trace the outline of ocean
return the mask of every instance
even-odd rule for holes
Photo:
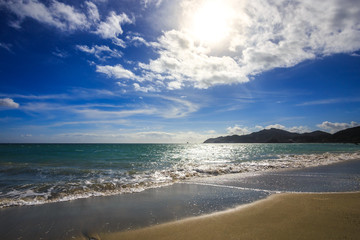
[[[353,144],[0,144],[0,208],[14,206],[43,204],[51,202],[67,201],[76,199],[138,192],[151,188],[167,186],[179,181],[221,175],[248,172],[252,173],[281,169],[301,168],[324,165],[352,159],[360,159],[360,146]]]

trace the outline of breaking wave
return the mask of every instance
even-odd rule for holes
[[[197,161],[191,158],[182,158],[173,164],[168,164],[161,168],[154,165],[153,169],[149,168],[144,170],[135,167],[128,169],[87,169],[62,166],[60,167],[34,166],[24,163],[3,163],[0,167],[0,176],[15,176],[10,183],[0,182],[0,208],[12,206],[32,205],[71,200],[96,196],[106,196],[118,194],[139,192],[146,189],[167,186],[179,181],[187,180],[197,177],[208,177],[227,174],[250,172],[254,172],[275,171],[279,169],[289,169],[311,167],[326,165],[354,159],[360,159],[360,151],[346,153],[332,153],[328,152],[324,153],[302,154],[282,154],[272,155],[268,158],[264,158],[256,160],[236,161],[224,160],[218,156],[214,157],[215,159],[207,161]]]

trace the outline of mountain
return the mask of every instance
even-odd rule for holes
[[[320,131],[314,131],[314,132],[299,134],[294,140],[296,141],[294,142],[312,143],[322,143],[329,142],[332,137],[332,134],[326,132]]]
[[[334,142],[353,143],[360,143],[360,127],[353,127],[355,128],[351,128],[340,131],[334,134],[333,133],[333,138]]]
[[[214,138],[207,139],[204,143],[360,143],[360,127],[356,127],[340,131],[334,134],[330,134],[325,132],[320,131],[316,131],[308,133],[298,134],[300,133],[294,133],[283,130],[272,128],[263,130],[246,135],[236,135]]]

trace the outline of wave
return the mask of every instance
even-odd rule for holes
[[[141,171],[132,170],[124,171],[109,170],[75,169],[60,168],[56,170],[48,168],[37,169],[33,168],[27,168],[23,165],[19,166],[8,164],[7,168],[3,169],[2,173],[13,174],[29,174],[36,174],[40,177],[54,179],[43,183],[42,181],[23,184],[14,184],[2,189],[0,193],[0,208],[14,206],[31,205],[35,205],[53,202],[68,201],[83,198],[139,192],[152,188],[167,186],[179,181],[188,180],[197,177],[208,177],[227,174],[250,172],[254,172],[275,171],[279,169],[292,169],[327,165],[353,159],[360,159],[360,152],[354,152],[352,153],[333,153],[311,154],[293,155],[289,154],[279,155],[274,158],[256,161],[234,162],[225,162],[217,161],[209,163],[202,161],[180,162],[165,169]],[[49,176],[62,176],[62,178],[52,178]]]

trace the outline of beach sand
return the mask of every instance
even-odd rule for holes
[[[202,239],[206,240],[215,239],[219,240],[242,239],[360,239],[360,192],[354,193],[324,193],[308,194],[304,193],[276,194],[267,198],[248,205],[241,206],[235,209],[213,214],[178,221],[131,231],[107,234],[93,235],[95,238],[109,240],[142,239],[155,240],[166,239]]]
[[[247,239],[360,239],[360,159],[326,166],[273,172],[234,174],[208,178],[196,179],[159,188],[149,189],[139,193],[79,199],[73,201],[44,204],[33,206],[12,207],[0,209],[0,235],[3,240],[24,239],[50,239],[63,240],[76,239],[87,240],[158,239],[234,239],[238,240]],[[281,191],[302,193],[276,193]]]

